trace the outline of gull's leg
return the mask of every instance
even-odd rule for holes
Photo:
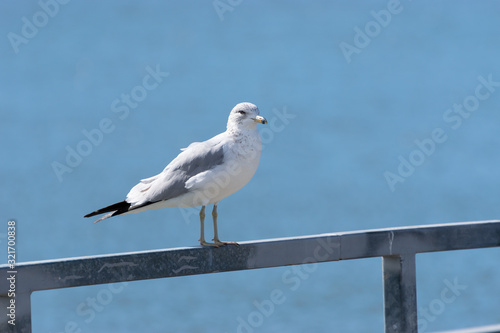
[[[203,205],[200,211],[200,223],[201,229],[200,234],[200,238],[199,240],[201,245],[206,246],[220,246],[214,243],[209,243],[205,241],[204,230],[205,209],[205,207]]]
[[[217,204],[219,203],[215,203],[213,209],[212,213],[214,228],[214,239],[213,239],[216,245],[220,246],[227,245],[235,245],[239,246],[239,244],[235,242],[224,242],[220,241],[218,236],[217,219],[218,216],[217,211]]]
[[[217,219],[218,216],[217,211],[217,203],[215,203],[213,207],[212,214],[213,221],[214,227],[214,242],[219,242],[220,244],[220,241],[218,237]]]

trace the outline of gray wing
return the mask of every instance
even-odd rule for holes
[[[190,191],[185,187],[187,181],[198,174],[212,169],[224,162],[224,152],[221,134],[207,141],[199,143],[192,144],[182,152],[158,175],[143,180],[132,189],[127,196],[127,202],[131,203],[130,211],[156,202],[168,200],[179,196]]]

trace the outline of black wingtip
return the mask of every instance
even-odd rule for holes
[[[114,215],[113,216],[121,214],[128,211],[128,210],[131,205],[131,204],[125,201],[122,201],[100,209],[88,214],[84,216],[86,218],[105,213],[115,211]]]

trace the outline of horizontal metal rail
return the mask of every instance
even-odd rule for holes
[[[482,326],[473,328],[461,329],[457,330],[447,331],[435,332],[438,333],[500,333],[500,325],[490,325],[486,326]]]
[[[192,275],[333,261],[378,257],[383,257],[385,332],[417,332],[416,281],[415,257],[416,253],[495,247],[500,246],[500,220],[472,222],[359,231],[246,242],[241,242],[239,247],[229,246],[218,248],[204,247],[180,248],[61,259],[20,263],[15,266],[16,310],[16,332],[31,332],[31,317],[30,294],[36,291],[110,283]],[[6,265],[0,265],[0,306],[5,310],[12,298],[8,296],[12,281],[8,279],[11,269]],[[10,318],[4,314],[0,319],[0,331],[5,332],[14,328],[6,321]]]

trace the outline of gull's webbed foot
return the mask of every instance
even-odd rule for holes
[[[200,244],[203,246],[219,247],[228,245],[232,245],[239,246],[239,244],[235,242],[225,242],[218,240],[214,240],[214,243],[207,242],[204,240],[200,240]]]
[[[225,242],[221,241],[218,239],[213,239],[215,244],[218,246],[222,246],[231,245],[239,246],[239,244],[235,242]]]
[[[207,242],[204,240],[200,240],[200,244],[203,246],[207,246],[216,247],[222,246],[220,244]]]

